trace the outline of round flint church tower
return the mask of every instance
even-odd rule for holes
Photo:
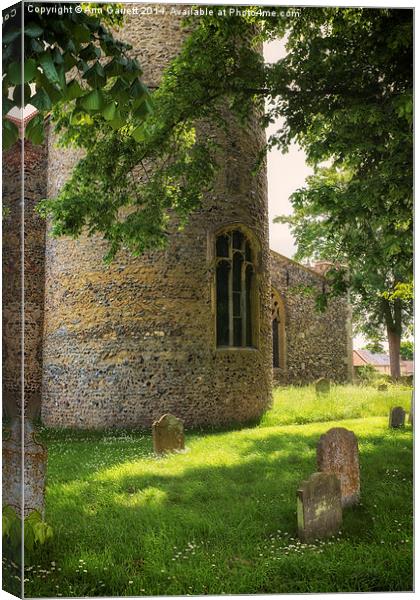
[[[229,131],[217,133],[225,153],[214,189],[206,198],[201,209],[193,214],[184,230],[172,233],[166,249],[136,257],[120,253],[109,267],[102,261],[107,246],[101,238],[53,239],[47,235],[43,365],[42,420],[48,426],[92,428],[148,426],[164,413],[171,412],[190,426],[244,422],[259,417],[270,403],[272,367],[271,318],[266,174],[263,168],[256,177],[251,174],[257,155],[265,141],[264,132],[256,122],[242,129],[232,118]],[[144,82],[152,87],[158,85],[162,71],[180,48],[184,34],[179,19],[170,13],[171,6],[165,5],[165,14],[130,16],[119,36],[132,44],[144,70]],[[76,159],[76,153],[58,149],[50,135],[48,154],[48,192],[51,197],[60,189]]]

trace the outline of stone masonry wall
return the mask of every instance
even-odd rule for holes
[[[3,152],[2,163],[2,181],[3,209],[6,213],[3,219],[2,230],[2,326],[3,338],[2,343],[3,353],[2,380],[3,408],[8,416],[16,416],[21,404],[21,346],[22,324],[21,320],[22,302],[22,260],[21,251],[22,207],[21,200],[22,180],[21,165],[22,155],[21,142],[17,141],[7,152]]]
[[[272,285],[284,301],[286,317],[286,367],[285,372],[275,368],[274,375],[276,382],[298,384],[311,382],[323,376],[337,382],[344,382],[351,379],[352,366],[352,356],[350,330],[350,309],[346,299],[338,298],[330,301],[326,312],[321,313],[316,310],[313,296],[305,293],[303,288],[310,287],[321,290],[325,282],[325,278],[311,269],[271,251],[271,277]]]
[[[46,145],[35,146],[26,140],[24,150],[24,273],[25,330],[24,365],[24,386],[26,413],[29,417],[39,414],[41,399],[42,361],[42,343],[44,284],[45,221],[38,216],[34,209],[38,201],[46,196]],[[20,139],[13,147],[3,154],[3,204],[7,211],[3,221],[3,395],[5,411],[10,415],[16,414],[16,407],[20,406],[21,398],[22,269],[22,204],[21,200],[22,184],[22,143]]]
[[[183,231],[173,231],[167,249],[137,258],[121,253],[109,267],[102,261],[106,246],[102,239],[82,237],[76,240],[47,238],[42,419],[46,425],[88,428],[147,426],[167,411],[181,418],[188,426],[242,422],[258,417],[270,404],[272,375],[267,194],[265,169],[256,178],[250,173],[258,152],[264,142],[264,134],[256,122],[243,129],[232,120],[229,131],[217,135],[223,147],[223,164],[214,189]],[[213,252],[215,231],[230,224],[242,224],[252,232],[258,246],[259,327],[257,348],[219,349],[215,344],[214,267]],[[144,79],[150,85],[157,85],[162,70],[180,47],[183,35],[179,21],[167,8],[164,16],[134,16],[128,19],[121,36],[132,44],[145,72]],[[60,189],[77,157],[74,153],[55,148],[54,137],[49,137],[48,192],[52,196]]]

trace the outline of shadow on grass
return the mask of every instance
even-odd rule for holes
[[[408,589],[410,565],[402,566],[401,549],[388,556],[380,545],[383,532],[374,522],[378,514],[390,523],[404,511],[410,514],[410,486],[401,487],[400,479],[411,479],[410,432],[381,429],[375,434],[360,435],[362,492],[362,505],[345,511],[343,529],[349,543],[346,547],[336,546],[330,555],[292,556],[282,556],[282,569],[265,566],[262,548],[280,530],[293,537],[296,531],[296,491],[300,482],[316,470],[316,446],[320,433],[303,429],[294,434],[283,427],[282,432],[242,432],[240,440],[232,448],[232,462],[211,462],[212,453],[217,454],[218,440],[221,447],[226,443],[224,432],[213,433],[207,440],[191,434],[191,453],[202,452],[208,440],[209,453],[206,465],[190,464],[187,456],[152,459],[150,455],[150,436],[141,436],[137,442],[119,445],[120,456],[114,456],[115,450],[102,443],[95,449],[95,441],[85,445],[76,441],[73,455],[50,454],[55,474],[47,498],[47,518],[57,532],[53,544],[43,560],[54,560],[64,565],[66,581],[73,581],[78,595],[124,595],[120,575],[133,570],[150,582],[149,594],[189,593],[187,582],[204,581],[205,593],[267,593],[300,591],[377,591]],[[114,573],[107,582],[106,589],[97,589],[94,574],[86,574],[83,586],[71,565],[81,557],[112,565]],[[176,551],[193,543],[201,543],[197,561],[185,561],[181,570],[174,558]],[[179,587],[167,588],[166,572],[175,572]],[[217,562],[218,571],[225,582],[223,589],[215,580],[212,562]],[[96,451],[104,464],[98,470],[90,456]],[[146,461],[130,473],[130,464],[145,457]],[[387,571],[376,572],[378,560],[387,564]],[[60,477],[61,465],[71,472]],[[396,466],[397,474],[388,474]]]
[[[160,473],[160,461],[156,461],[156,473],[113,475],[112,480],[82,479],[74,478],[67,492],[62,489],[59,507],[54,509],[54,521],[65,522],[76,508],[79,514],[85,505],[88,510],[91,503],[95,503],[96,526],[103,525],[109,532],[109,526],[118,515],[119,510],[124,511],[124,522],[131,522],[130,513],[146,523],[158,522],[160,531],[174,520],[184,519],[184,526],[193,524],[200,529],[200,521],[207,523],[209,513],[213,512],[224,529],[234,531],[244,514],[243,506],[258,503],[258,510],[253,511],[253,518],[262,523],[271,522],[271,528],[277,528],[280,519],[289,531],[295,530],[295,497],[298,484],[316,470],[316,445],[320,434],[306,435],[271,434],[261,439],[245,438],[241,463],[230,465],[213,465],[198,467],[186,465],[181,473]],[[399,432],[398,436],[363,436],[364,451],[361,455],[362,495],[370,494],[393,463],[392,456],[400,451],[396,446],[396,440],[400,442],[404,433]],[[101,493],[107,496],[110,491],[113,497],[112,502],[100,502]],[[135,460],[139,450],[130,448],[128,460]],[[273,513],[272,502],[273,498],[276,505],[275,511],[279,518],[272,522]],[[117,459],[108,463],[107,468],[120,464]],[[367,527],[361,527],[358,533],[363,537]]]

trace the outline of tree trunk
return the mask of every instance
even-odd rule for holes
[[[383,309],[385,317],[386,326],[389,350],[391,376],[398,379],[401,375],[400,370],[400,350],[402,327],[402,320],[401,301],[397,299],[391,302],[383,298]]]
[[[390,366],[391,376],[394,378],[399,378],[401,374],[400,371],[400,347],[401,337],[399,333],[394,330],[387,329],[389,351],[390,361]]]

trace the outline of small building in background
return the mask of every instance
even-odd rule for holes
[[[353,365],[356,375],[358,368],[369,365],[375,368],[376,372],[386,375],[391,375],[390,364],[390,360],[389,355],[385,354],[373,353],[367,350],[362,350],[358,349],[353,351]],[[414,374],[414,362],[401,360],[400,363],[400,367],[401,375],[407,376]]]

